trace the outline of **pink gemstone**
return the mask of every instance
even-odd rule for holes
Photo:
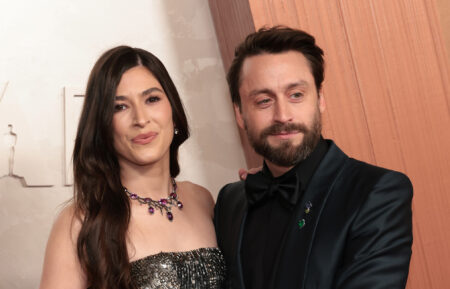
[[[167,217],[169,221],[172,221],[173,219],[173,214],[171,212],[167,212]]]
[[[154,212],[154,208],[153,207],[149,207],[148,210],[150,214],[153,214]]]
[[[177,197],[177,194],[174,192],[172,192],[169,196],[174,199],[178,198]]]
[[[178,201],[177,203],[177,207],[180,209],[184,208],[183,207],[183,205],[181,201]]]
[[[137,199],[138,198],[137,194],[134,194],[134,193],[130,195],[130,198],[133,199]]]
[[[162,198],[162,199],[159,200],[159,203],[163,205],[166,205],[167,203],[167,199]]]
[[[146,198],[143,200],[147,203],[150,203],[151,199],[150,198]]]

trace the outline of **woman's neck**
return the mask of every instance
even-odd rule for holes
[[[122,185],[127,188],[131,192],[143,197],[148,197],[154,199],[166,198],[170,192],[171,188],[170,166],[163,164],[143,166],[121,164],[121,173],[120,171]]]

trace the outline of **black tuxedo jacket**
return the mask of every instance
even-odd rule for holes
[[[367,164],[348,157],[330,140],[330,147],[313,176],[305,192],[296,207],[277,256],[277,261],[273,264],[274,284],[267,284],[267,288],[328,289],[384,289],[405,288],[409,268],[412,240],[412,214],[411,210],[412,186],[408,178],[403,174]],[[228,271],[227,288],[245,288],[241,262],[241,245],[247,210],[247,204],[244,181],[226,185],[219,193],[216,206],[214,219],[218,243],[224,255]],[[313,206],[307,215],[305,211],[306,202],[311,202]],[[297,221],[305,219],[305,224],[301,229]]]

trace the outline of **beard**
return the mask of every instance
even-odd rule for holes
[[[321,116],[318,108],[314,115],[313,123],[309,129],[304,123],[276,123],[266,128],[258,135],[252,134],[245,123],[245,127],[249,141],[256,152],[261,155],[267,160],[279,166],[288,167],[293,166],[307,158],[315,148],[320,138],[322,126]],[[303,138],[300,144],[296,145],[293,145],[291,140],[286,140],[276,147],[269,144],[268,139],[270,135],[282,133],[281,132],[293,133],[298,132],[303,133]]]

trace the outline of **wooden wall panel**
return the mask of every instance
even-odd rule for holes
[[[227,71],[233,59],[235,47],[250,33],[255,31],[252,14],[248,2],[239,0],[229,0],[225,1],[209,0],[209,4],[215,28],[216,34],[224,65],[225,71]],[[251,164],[251,167],[256,167],[260,166],[262,162],[262,158],[258,156],[249,143],[244,130],[240,129],[236,124],[237,129],[238,129],[247,164]]]
[[[450,155],[447,150],[450,146],[450,94],[448,57],[438,19],[435,2],[428,0],[362,0],[358,1],[346,0],[247,0],[255,30],[263,26],[286,25],[302,29],[313,34],[325,52],[327,64],[324,91],[327,107],[324,119],[324,135],[333,139],[350,155],[368,162],[387,167],[407,173],[414,185],[413,214],[414,233],[413,256],[407,289],[437,289],[450,287],[450,230],[446,229],[450,221]]]
[[[440,69],[439,60],[425,4],[422,0],[412,1],[363,1],[356,8],[351,1],[342,1],[342,8],[349,41],[352,48],[353,59],[359,80],[376,159],[378,164],[407,172],[413,182],[415,188],[414,211],[415,236],[414,251],[427,252],[419,259],[415,256],[412,264],[409,288],[439,288],[448,281],[445,272],[450,265],[450,251],[446,242],[450,235],[441,229],[450,218],[448,211],[449,199],[446,193],[450,158],[441,147],[450,147],[450,125],[446,95],[447,81],[442,81],[446,73]],[[430,224],[429,219],[436,220]]]
[[[439,27],[442,33],[442,41],[444,42],[446,49],[447,61],[450,61],[450,16],[449,18],[450,12],[450,1],[446,0],[436,0],[436,5],[433,10],[430,16],[433,18],[438,18],[440,19],[440,23]]]
[[[245,37],[245,36],[254,31],[254,25],[252,16],[248,1],[234,0],[221,1],[213,0],[209,0],[209,5],[211,13],[212,14],[217,38],[218,38],[219,46],[223,60],[225,70],[227,71],[233,58],[235,48]]]

